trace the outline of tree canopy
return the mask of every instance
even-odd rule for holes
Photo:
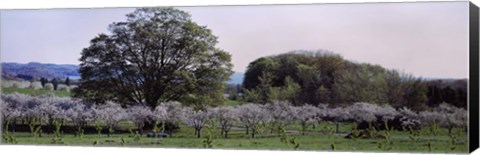
[[[161,102],[178,101],[187,104],[201,105],[206,104],[219,104],[223,103],[222,91],[226,81],[232,73],[231,55],[223,50],[216,48],[217,38],[206,26],[201,26],[192,21],[188,13],[174,8],[141,8],[127,15],[127,20],[123,22],[116,22],[109,25],[110,34],[100,34],[90,41],[90,46],[84,49],[81,54],[79,71],[81,75],[78,88],[74,90],[74,96],[98,103],[108,100],[116,101],[123,104],[142,104],[153,108]]]
[[[310,105],[329,104],[338,106],[360,102],[366,102],[380,104],[388,104],[397,108],[404,107],[408,107],[414,110],[424,110],[427,106],[434,107],[443,102],[447,102],[457,106],[466,108],[466,80],[458,80],[454,81],[448,80],[427,81],[427,80],[393,70],[386,69],[378,65],[374,65],[366,63],[358,63],[346,60],[341,56],[328,51],[321,50],[319,51],[295,51],[278,55],[262,57],[250,63],[245,74],[243,85],[244,91],[244,100],[249,102],[266,103],[270,103],[276,100],[287,100],[296,105],[312,104]]]

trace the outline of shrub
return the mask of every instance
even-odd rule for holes
[[[0,82],[1,83],[1,87],[4,88],[12,88],[15,82],[16,81],[6,80],[2,79]]]
[[[47,83],[44,85],[44,89],[47,90],[54,90],[54,85],[51,83]]]
[[[14,82],[12,87],[15,88],[28,88],[30,86],[30,82],[28,81],[12,81]]]
[[[62,91],[66,91],[69,92],[70,91],[70,87],[66,85],[62,84],[58,84],[57,89],[58,90]]]
[[[43,87],[41,83],[42,82],[34,81],[36,82],[32,82],[29,87],[30,88],[37,90],[42,89],[43,89]]]

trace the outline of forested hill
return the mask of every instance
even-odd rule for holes
[[[287,100],[296,105],[308,104],[317,105],[323,103],[328,103],[340,105],[348,105],[357,102],[363,102],[383,104],[388,103],[396,108],[407,107],[416,110],[424,110],[444,102],[460,107],[466,108],[467,102],[467,79],[437,79],[416,77],[410,74],[391,69],[388,69],[378,65],[366,63],[358,63],[347,60],[337,54],[322,50],[318,51],[294,51],[277,55],[262,57],[257,59],[249,64],[243,83],[245,89],[243,97],[249,102],[260,103],[269,103],[276,100]]]
[[[68,76],[79,76],[79,71],[78,73],[79,65],[63,64],[54,64],[44,63],[32,62],[25,64],[6,62],[8,63],[1,63],[2,69],[2,77],[18,77],[24,79],[30,79],[35,78],[33,79],[45,78],[49,79],[58,78],[64,78]]]

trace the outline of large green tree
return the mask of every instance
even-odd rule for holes
[[[91,40],[90,46],[82,50],[80,69],[81,77],[78,88],[74,90],[74,95],[95,102],[102,102],[108,100],[113,100],[125,104],[140,103],[147,106],[154,107],[161,102],[174,100],[197,105],[210,104],[219,104],[223,102],[222,92],[226,81],[232,73],[231,57],[229,53],[215,47],[218,38],[205,26],[201,26],[192,21],[188,13],[174,8],[141,8],[127,15],[127,22],[116,22],[109,25],[110,34],[100,34]]]

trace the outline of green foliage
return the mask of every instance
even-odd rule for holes
[[[295,82],[292,78],[287,76],[284,81],[284,86],[274,87],[272,85],[272,74],[264,72],[260,78],[259,76],[259,85],[254,89],[248,89],[244,90],[244,100],[248,102],[263,103],[270,103],[276,100],[281,101],[292,101],[296,99],[301,90],[301,88],[299,84]]]
[[[54,131],[55,137],[59,137],[61,136],[61,132],[60,130],[63,123],[62,124],[62,120],[56,119],[54,119],[53,122],[55,129]]]
[[[3,135],[2,136],[3,142],[5,142],[7,144],[16,144],[18,143],[17,139],[13,136],[14,135],[9,132],[9,131],[5,131]]]
[[[293,80],[292,78],[287,76],[285,79],[284,84],[284,86],[280,87],[271,87],[269,92],[268,97],[270,101],[276,100],[283,101],[291,101],[295,100],[295,99],[299,93],[300,93],[301,89],[300,85]]]
[[[467,96],[468,80],[466,79],[460,79],[456,80],[432,80],[425,82],[427,83],[428,91],[427,95],[428,99],[428,105],[431,107],[437,107],[439,104],[444,103],[448,103],[457,107],[467,108],[467,101],[468,97]]]
[[[58,137],[54,137],[53,139],[52,137],[51,144],[64,144],[64,143],[63,139]]]
[[[129,137],[132,137],[135,142],[139,142],[141,139],[141,133],[140,135],[139,131],[135,131],[135,132],[131,129],[129,129],[130,134]]]
[[[243,100],[247,102],[255,102],[260,101],[260,94],[258,90],[256,89],[244,89],[244,91]]]
[[[454,151],[457,147],[458,138],[461,133],[461,130],[458,130],[458,132],[456,134],[452,132],[449,132],[448,137],[449,137],[449,141],[450,151]]]
[[[96,140],[93,142],[93,146],[95,146],[99,144],[99,142],[100,141]]]
[[[270,58],[268,58],[262,57],[250,63],[247,68],[248,68],[246,73],[245,74],[243,83],[243,87],[246,89],[253,89],[257,87],[260,83],[260,78],[262,75],[271,74],[270,72],[278,66],[278,63],[274,60]]]
[[[121,137],[120,140],[120,144],[123,146],[125,146],[127,142],[126,141],[124,137]]]
[[[207,126],[207,135],[203,141],[202,140],[203,144],[203,147],[206,148],[213,148],[213,138],[212,133],[211,129],[212,131],[211,127]]]
[[[41,129],[41,120],[37,118],[33,117],[34,118],[30,118],[28,123],[30,131],[33,137],[40,137],[41,135],[42,130]]]
[[[324,121],[325,123],[323,130],[328,134],[328,138],[329,138],[335,133],[335,129],[330,125],[330,122],[326,121]]]
[[[333,83],[333,77],[336,69],[341,67],[344,61],[340,56],[323,51],[317,52],[311,52],[299,51],[273,56],[260,58],[250,63],[246,72],[243,85],[245,89],[250,90],[257,89],[257,92],[261,94],[266,94],[271,93],[272,95],[270,100],[282,100],[286,99],[296,105],[307,103],[314,104],[329,102],[331,98],[330,93],[331,87]],[[264,74],[269,74],[274,75],[269,78],[269,85],[272,89],[258,89],[258,86],[264,85]],[[281,97],[282,92],[279,92],[283,89],[287,89],[289,90],[282,93],[289,94]],[[262,103],[266,102],[264,99]]]
[[[17,144],[18,142],[14,136],[14,135],[10,133],[9,128],[8,128],[10,124],[10,121],[6,121],[5,126],[5,130],[3,134],[2,135],[3,142],[5,142],[7,144]]]
[[[60,130],[63,123],[62,124],[62,120],[58,119],[54,119],[53,121],[54,129],[55,127],[54,134],[54,138],[52,138],[52,142],[50,143],[55,144],[64,144],[63,139],[62,141],[61,134],[62,134]]]
[[[81,127],[77,127],[77,129],[75,133],[76,137],[79,137],[77,138],[82,139],[84,135],[84,129]]]
[[[156,120],[153,125],[153,129],[151,130],[155,133],[158,133],[166,131],[165,130],[165,123],[161,123],[161,124]]]
[[[360,133],[360,131],[358,129],[358,124],[356,122],[352,122],[355,124],[352,126],[351,132],[353,136],[352,135],[352,139],[355,143],[356,142],[358,137]]]
[[[315,105],[322,103],[341,104],[350,104],[356,102],[366,102],[383,104],[388,103],[397,108],[406,106],[414,110],[425,110],[428,99],[427,96],[428,89],[425,81],[414,77],[408,74],[400,73],[394,70],[388,70],[378,65],[374,65],[366,63],[356,63],[345,60],[341,56],[324,51],[295,51],[289,53],[259,58],[250,63],[245,74],[245,78],[243,83],[244,91],[244,100],[248,102],[266,103],[276,100],[287,100],[296,105],[310,104]]]
[[[419,141],[420,137],[420,131],[418,130],[414,130],[410,125],[408,129],[409,133],[409,137],[408,135],[409,139],[412,141],[412,145],[413,144]]]
[[[263,72],[261,76],[259,78],[259,82],[260,82],[258,86],[257,85],[257,89],[260,94],[259,99],[261,99],[257,102],[262,103],[268,103],[272,101],[270,97],[272,86],[271,82],[272,82],[273,75],[271,73]]]
[[[288,135],[286,131],[283,127],[279,127],[280,135],[280,141],[286,144],[287,143],[288,143],[289,136]]]
[[[289,142],[291,143],[289,144],[292,144],[294,149],[297,150],[300,146],[300,144],[297,138],[298,137],[295,137],[291,138]]]
[[[391,140],[391,130],[389,128],[387,121],[384,121],[386,129],[384,131],[384,140],[379,143],[378,144],[378,148],[385,151],[387,150],[391,150],[392,148],[393,142]]]
[[[385,85],[385,69],[377,65],[363,64],[358,64],[360,65],[353,66],[349,69],[343,72],[335,79],[334,92],[338,97],[335,101],[342,103],[367,102],[374,103],[386,103],[386,89],[388,89]]]
[[[433,122],[429,127],[429,134],[433,135],[434,136],[438,135],[439,133],[439,128],[440,128],[438,124],[439,123]]]
[[[428,140],[427,146],[428,150],[428,152],[432,152],[432,144],[431,140]]]
[[[97,130],[98,135],[102,135],[101,134],[103,128],[103,124],[101,120],[95,120],[94,124],[95,126],[96,132]]]
[[[392,148],[392,142],[390,142],[388,138],[384,138],[384,140],[378,143],[378,148],[384,151],[391,150]]]
[[[110,137],[111,137],[111,134],[115,131],[113,127],[114,126],[108,126],[107,129],[108,129],[108,133],[107,136]]]
[[[138,8],[133,13],[127,14],[127,22],[116,22],[109,25],[110,34],[100,34],[90,41],[90,46],[84,49],[81,54],[79,71],[82,77],[79,81],[79,86],[71,92],[76,96],[95,103],[101,103],[110,100],[125,104],[136,103],[144,103],[152,108],[156,107],[160,102],[179,101],[187,105],[201,106],[206,105],[220,105],[224,103],[223,90],[225,86],[224,82],[228,80],[232,73],[231,54],[215,47],[217,39],[207,27],[199,25],[193,21],[188,13],[174,8]],[[139,78],[143,82],[138,82]]]

